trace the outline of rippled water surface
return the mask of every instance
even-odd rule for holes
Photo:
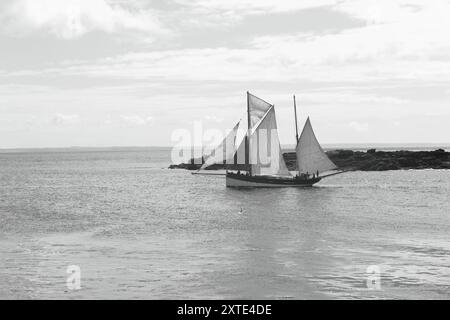
[[[331,177],[312,188],[260,189],[242,191],[225,188],[224,178],[219,176],[193,176],[187,171],[165,169],[170,161],[170,151],[166,149],[0,153],[0,298],[48,298],[52,299],[99,298],[266,298],[287,299],[398,298],[402,299],[423,298],[450,299],[450,171],[435,170],[372,172],[354,172]],[[69,290],[66,285],[68,265],[78,265],[81,269],[81,290]],[[380,290],[369,290],[367,286],[368,266],[376,266],[380,272]]]

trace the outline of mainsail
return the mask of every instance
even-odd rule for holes
[[[278,135],[276,119],[274,106],[272,106],[265,115],[253,132],[250,138],[250,150],[251,156],[250,156],[252,168],[252,175],[263,175],[286,176],[291,176],[284,160]]]
[[[314,133],[309,117],[308,118],[304,127],[297,144],[296,149],[297,161],[298,169],[299,173],[305,173],[314,174],[318,171],[319,173],[335,169],[337,168],[335,164],[330,160],[321,147]]]
[[[236,136],[240,125],[242,121],[239,121],[230,132],[218,146],[206,157],[205,162],[200,169],[200,171],[214,164],[222,163],[225,161],[228,163],[232,163],[234,155],[236,151]]]

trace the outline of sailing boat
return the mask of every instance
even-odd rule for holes
[[[309,117],[306,122],[299,138],[298,134],[296,104],[294,95],[294,103],[296,134],[297,173],[291,173],[288,169],[283,156],[279,139],[275,111],[275,106],[247,92],[247,124],[240,120],[217,148],[218,152],[214,152],[209,155],[200,170],[204,169],[216,163],[222,163],[226,165],[226,187],[298,187],[311,186],[322,179],[321,173],[337,169],[336,165],[326,155],[316,138]],[[246,132],[240,142],[238,138],[239,130],[245,128]]]

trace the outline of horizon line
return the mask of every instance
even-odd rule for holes
[[[0,151],[3,150],[34,150],[57,149],[91,149],[126,148],[171,148],[176,147],[172,145],[110,145],[108,146],[44,146],[10,147],[0,147]],[[377,146],[422,146],[437,147],[442,145],[445,146],[450,146],[450,142],[345,142],[341,143],[333,142],[331,143],[322,143],[321,145],[325,147],[330,146],[360,146],[362,149],[365,144],[369,148],[376,145]],[[295,144],[282,144],[281,147],[290,147],[295,146]],[[177,146],[181,148],[188,148],[193,146]],[[193,145],[194,148],[202,147],[198,145]],[[203,147],[212,147],[208,145]]]

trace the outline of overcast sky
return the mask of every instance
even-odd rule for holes
[[[171,132],[181,128],[192,130],[194,121],[203,121],[204,128],[230,129],[245,110],[247,90],[275,105],[282,144],[294,143],[292,93],[297,94],[300,124],[309,116],[321,143],[446,143],[450,142],[450,1],[391,1],[266,0],[260,1],[236,0],[2,0],[0,6],[0,147],[129,146],[171,145]]]

